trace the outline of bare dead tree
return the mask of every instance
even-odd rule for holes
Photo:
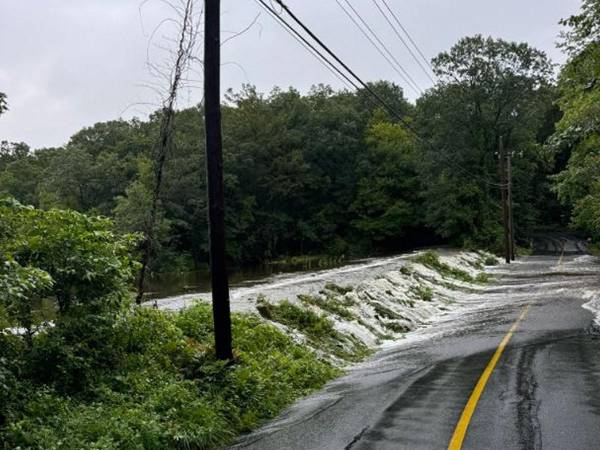
[[[144,239],[142,245],[142,265],[138,279],[136,303],[142,303],[148,269],[155,249],[156,235],[156,223],[164,168],[168,153],[173,144],[173,136],[175,109],[180,89],[185,87],[200,90],[202,86],[202,72],[194,66],[203,66],[203,60],[198,57],[203,11],[195,8],[196,0],[154,0],[167,6],[172,13],[172,17],[168,17],[160,21],[149,35],[146,53],[146,65],[152,80],[140,85],[153,93],[160,99],[156,103],[148,102],[133,104],[158,107],[160,114],[159,131],[154,149],[153,162],[153,182],[150,208],[143,227]],[[223,44],[244,34],[257,24],[259,14],[245,27],[239,31],[225,31],[232,35],[221,43]],[[168,56],[156,62],[151,58],[151,49],[158,49]],[[163,26],[175,26],[177,37],[162,34]],[[142,9],[150,0],[144,0],[139,7],[141,20]],[[247,76],[243,67],[234,62],[225,62],[235,65]],[[160,42],[156,42],[156,38],[160,38]]]
[[[176,45],[174,52],[163,46],[159,46],[173,56],[171,61],[158,64],[152,63],[148,52],[147,65],[150,73],[157,79],[167,83],[168,87],[164,95],[160,111],[160,120],[158,137],[154,148],[153,163],[153,181],[150,210],[144,224],[144,238],[142,248],[141,268],[138,280],[136,303],[141,304],[143,299],[146,277],[154,249],[156,221],[165,162],[169,151],[173,144],[173,136],[175,109],[178,92],[182,85],[189,81],[188,75],[191,70],[191,63],[197,59],[194,55],[200,32],[200,14],[194,12],[195,0],[181,0],[177,2],[161,0],[174,11],[176,18],[162,20],[154,30],[149,41],[149,46],[160,27],[166,23],[176,23],[179,27],[177,40],[173,41]],[[148,85],[156,92],[161,93],[160,84]],[[170,39],[163,36],[164,40],[171,41]]]

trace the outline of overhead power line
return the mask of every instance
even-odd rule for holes
[[[297,30],[292,26],[271,7],[265,3],[265,0],[255,0],[276,17],[278,21],[282,24],[304,43],[313,50],[333,69],[347,80],[355,89],[359,90],[359,84],[369,94],[386,110],[393,116],[397,118],[417,139],[432,150],[439,150],[432,145],[426,138],[422,137],[418,131],[413,128],[411,123],[406,120],[405,116],[396,110],[384,100],[367,84],[302,22],[289,8],[282,0],[273,0],[282,7],[282,8],[304,32],[318,44],[340,67],[334,64],[329,58],[316,48]],[[490,186],[503,187],[506,185],[499,183],[490,181],[480,175],[474,173],[456,163],[452,160],[444,158],[446,162],[465,174]],[[340,69],[343,68],[353,79],[353,80]]]
[[[354,80],[379,102],[382,106],[396,117],[409,128],[410,126],[403,116],[384,100],[366,83],[345,63],[318,37],[296,16],[282,0],[273,0],[278,4],[279,4],[292,19],[297,24],[329,55],[344,69],[351,75]],[[264,0],[258,0],[262,2]]]
[[[317,49],[300,33],[284,19],[280,15],[273,7],[268,5],[264,0],[254,0],[257,4],[267,11],[272,18],[292,37],[300,44],[314,57],[349,89],[361,90],[361,88],[322,53]],[[370,96],[365,97],[372,106],[381,107],[380,103]],[[273,0],[269,0],[271,4]]]
[[[394,12],[389,5],[386,0],[381,0],[384,5],[399,26],[406,35],[417,51],[426,65],[433,70],[433,68],[428,58],[423,53],[418,45],[411,36],[407,29],[403,25],[396,14]]]
[[[379,37],[348,0],[344,0],[348,6],[363,25],[362,27],[354,17],[339,0],[335,0],[338,5],[373,46],[384,58],[402,79],[418,94],[422,94],[422,89],[414,80]],[[363,26],[370,32],[372,36],[376,39],[380,46],[378,46],[365,30]]]
[[[263,0],[255,0],[257,4],[265,9],[278,24],[310,53],[327,69],[347,87],[353,87],[356,89],[360,88],[342,71],[317,49],[308,40],[286,21],[269,5]]]
[[[376,0],[372,0],[375,5],[392,29],[396,35],[422,70],[434,85],[435,81],[414,52],[400,33],[397,28]],[[386,8],[392,16],[398,25],[408,38],[429,69],[432,70],[431,66],[416,43],[402,24],[399,19],[389,6],[385,0],[382,0]]]

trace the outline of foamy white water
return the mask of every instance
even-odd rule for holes
[[[408,332],[434,324],[443,317],[463,310],[477,308],[482,294],[486,288],[481,284],[464,282],[442,274],[414,261],[419,252],[387,258],[368,260],[338,268],[307,273],[279,275],[257,282],[251,286],[231,289],[231,304],[233,312],[258,313],[256,308],[260,296],[271,303],[277,303],[284,300],[300,305],[299,295],[308,295],[323,299],[333,299],[346,307],[355,319],[348,319],[321,309],[317,306],[305,304],[301,306],[329,316],[338,331],[354,338],[371,348],[390,345],[407,336]],[[452,268],[459,269],[474,278],[484,271],[482,261],[491,255],[453,250],[438,250],[440,261]],[[176,310],[184,308],[199,299],[210,300],[210,293],[204,292],[177,296],[158,300],[157,304],[160,309]],[[324,287],[329,284],[352,289],[343,294]],[[298,333],[276,324],[296,338],[302,340]]]

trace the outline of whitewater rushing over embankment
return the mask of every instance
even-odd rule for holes
[[[600,289],[585,289],[583,297],[588,301],[582,306],[592,312],[595,316],[594,322],[596,327],[600,329]],[[595,262],[597,263],[598,258],[590,255],[585,255],[576,259],[576,261]]]
[[[358,345],[362,348],[373,349],[383,344],[396,342],[410,331],[429,325],[441,316],[469,304],[469,298],[484,292],[487,278],[485,263],[494,265],[498,263],[498,259],[488,253],[451,250],[440,250],[436,252],[417,252],[396,257],[368,260],[340,268],[309,273],[276,276],[250,286],[231,289],[231,303],[233,312],[258,313],[297,340],[313,347],[325,356],[330,356],[331,349],[320,345],[321,340],[312,338],[302,327],[277,318],[277,306],[285,305],[287,310],[308,312],[327,319],[332,325],[339,340],[338,347],[347,347],[350,352]],[[158,300],[157,304],[160,309],[176,310],[184,308],[199,299],[209,300],[210,293],[198,293]]]

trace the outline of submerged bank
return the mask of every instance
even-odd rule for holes
[[[446,250],[419,252],[387,258],[367,260],[360,263],[333,269],[307,273],[275,276],[261,281],[252,286],[231,289],[231,311],[258,314],[296,340],[312,348],[321,356],[339,365],[355,362],[383,344],[402,339],[406,333],[429,324],[437,317],[467,304],[464,297],[481,291],[488,278],[485,265],[498,265],[498,259],[489,253]],[[175,310],[184,309],[200,298],[209,299],[210,293],[198,293],[157,300],[158,309]]]

